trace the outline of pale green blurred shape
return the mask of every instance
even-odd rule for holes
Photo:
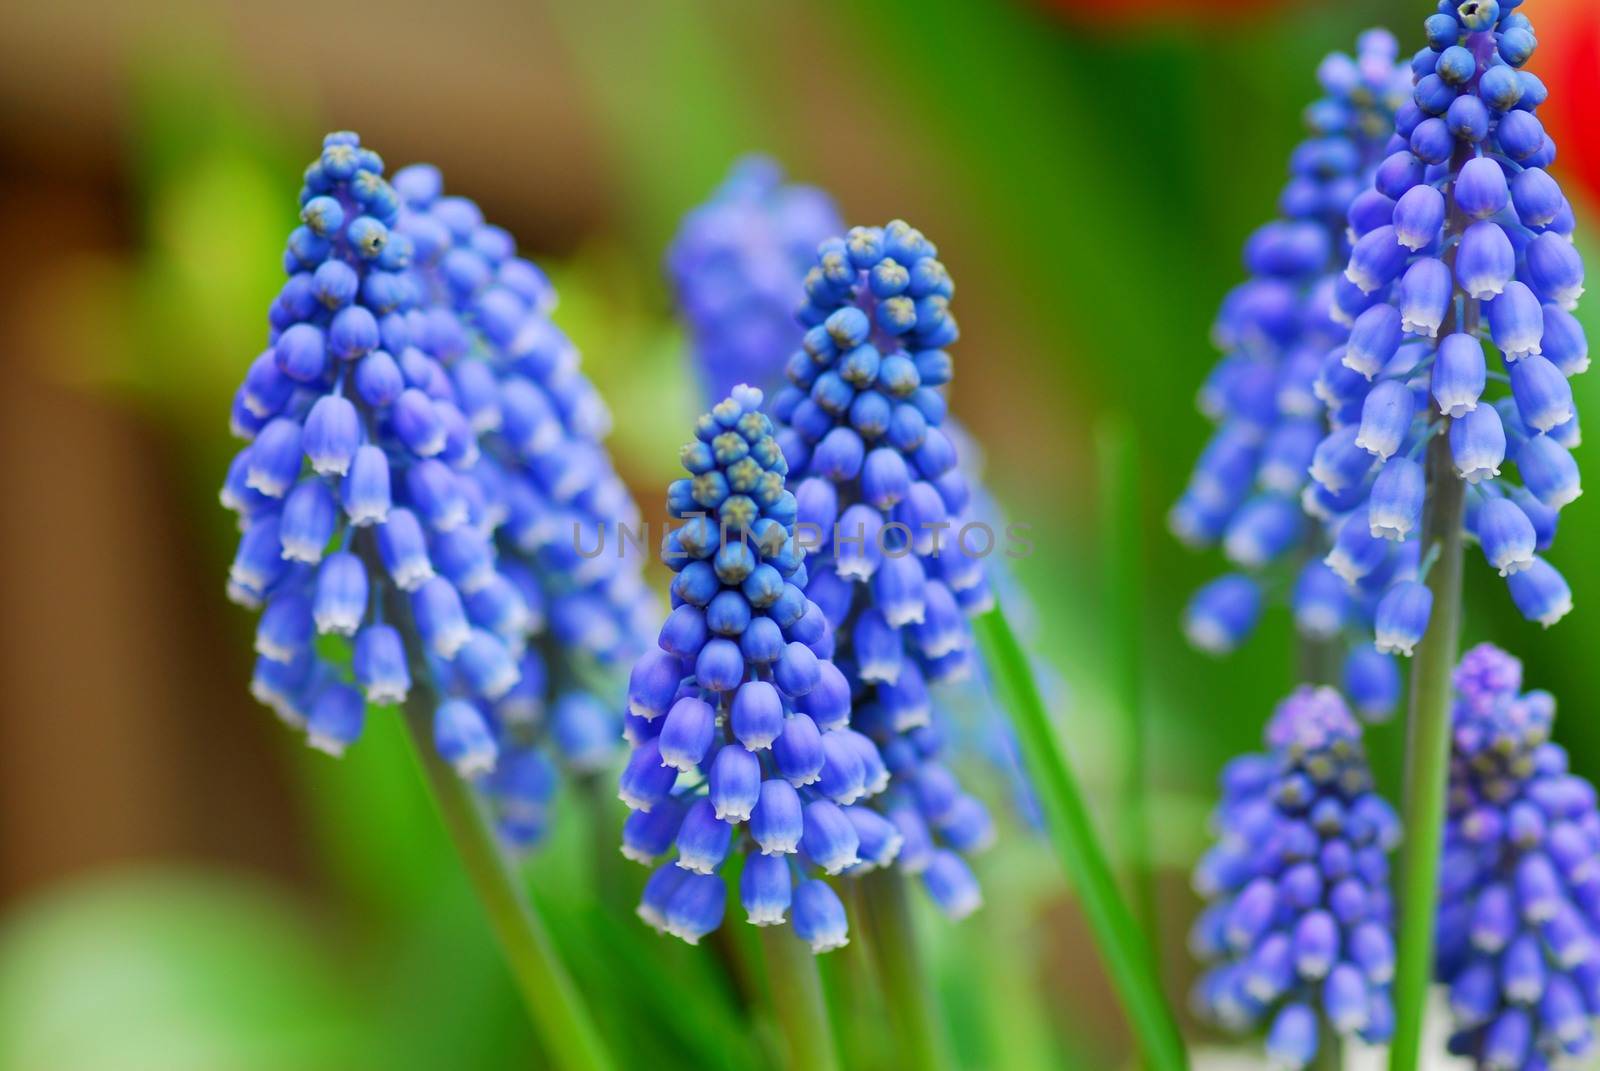
[[[387,1065],[384,1035],[363,1024],[355,996],[361,989],[335,967],[337,949],[280,898],[247,881],[213,873],[153,870],[98,877],[49,890],[11,914],[0,933],[0,1068],[13,1071],[299,1071]]]

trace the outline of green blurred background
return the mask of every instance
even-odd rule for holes
[[[1036,654],[1060,678],[1055,715],[1109,837],[1117,830],[1126,723],[1110,697],[1106,572],[1095,435],[1109,420],[1138,437],[1140,531],[1115,534],[1138,558],[1149,758],[1145,775],[1160,881],[1165,981],[1180,1002],[1190,975],[1182,938],[1195,906],[1185,883],[1220,764],[1257,742],[1263,717],[1292,684],[1286,613],[1276,609],[1244,653],[1216,662],[1187,650],[1175,625],[1183,601],[1220,562],[1179,549],[1162,522],[1207,431],[1191,400],[1213,357],[1206,334],[1248,231],[1270,215],[1319,57],[1373,24],[1390,24],[1410,53],[1429,5],[1359,1],[1118,4],[863,0],[798,3],[578,0],[568,3],[99,3],[61,0],[0,13],[0,504],[0,1068],[20,1070],[539,1067],[541,1058],[395,725],[375,724],[343,763],[310,753],[246,696],[252,620],[221,597],[233,528],[214,498],[228,455],[228,396],[263,341],[300,169],[325,129],[354,128],[393,165],[429,159],[552,273],[563,296],[558,316],[616,415],[615,458],[649,516],[662,517],[661,491],[697,403],[658,267],[675,224],[743,151],[764,150],[834,195],[851,223],[906,217],[934,238],[959,284],[954,410],[982,440],[996,497],[1040,538],[1016,573],[1034,609]],[[1007,818],[1001,845],[979,862],[988,907],[958,927],[920,919],[960,1065],[1117,1067],[1128,1045],[1071,895],[1041,838]],[[566,800],[557,837],[528,867],[575,971],[633,1066],[757,1066],[769,1060],[765,1027],[739,1011],[749,981],[605,908],[595,864],[619,815]],[[1600,509],[1589,495],[1566,511],[1555,560],[1574,584],[1579,611],[1549,635],[1521,625],[1493,574],[1474,561],[1466,637],[1505,643],[1563,703],[1558,732],[1585,773],[1600,773],[1592,656],[1600,631]],[[1532,0],[1553,94],[1594,94],[1600,38],[1586,0]],[[1559,130],[1573,183],[1598,156],[1593,125]],[[1393,724],[1368,735],[1390,788],[1402,730]],[[1578,381],[1579,405],[1600,406],[1594,379]],[[1008,812],[1007,787],[990,777],[988,802]],[[1552,47],[1566,29],[1592,53]],[[1581,315],[1600,338],[1600,301]]]

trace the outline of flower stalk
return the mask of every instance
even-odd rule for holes
[[[784,1065],[794,1071],[836,1071],[839,1067],[837,1043],[822,988],[816,956],[785,927],[765,926],[759,928],[765,976],[773,1018],[779,1030],[784,1050]]]
[[[566,1071],[608,1071],[615,1065],[575,985],[557,955],[544,923],[505,855],[471,788],[439,754],[433,739],[434,709],[439,701],[420,674],[402,707],[404,723],[431,795],[502,950],[539,1039],[554,1065]],[[390,615],[398,623],[408,657],[415,666],[425,662],[422,641],[403,614]]]
[[[1447,436],[1435,436],[1426,451],[1429,493],[1424,524],[1424,546],[1439,553],[1427,579],[1435,610],[1429,628],[1417,648],[1411,678],[1403,805],[1404,837],[1401,848],[1397,961],[1394,990],[1396,1028],[1390,1051],[1390,1071],[1415,1071],[1418,1065],[1426,1000],[1432,977],[1435,917],[1449,766],[1452,671],[1459,651],[1463,558],[1462,527],[1466,487],[1455,471]]]
[[[897,1065],[915,1071],[939,1071],[948,1065],[942,1022],[925,979],[924,965],[920,962],[904,876],[896,870],[887,869],[871,872],[860,879],[862,905],[878,974],[894,1030]]]

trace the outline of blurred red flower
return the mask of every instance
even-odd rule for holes
[[[1549,86],[1549,98],[1538,114],[1555,140],[1560,150],[1553,171],[1563,185],[1580,186],[1587,201],[1600,205],[1600,6],[1593,0],[1543,0],[1531,14],[1540,45],[1529,67]]]

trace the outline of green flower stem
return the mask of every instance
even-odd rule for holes
[[[1024,760],[1045,815],[1052,842],[1064,868],[1076,886],[1099,951],[1145,1057],[1146,1066],[1161,1071],[1180,1071],[1188,1066],[1182,1037],[1152,969],[1149,947],[1114,882],[1106,856],[1095,833],[1078,786],[1051,724],[1024,652],[1000,607],[976,617],[974,627],[999,698],[1010,714]]]
[[[915,1071],[938,1071],[948,1065],[943,1023],[936,1011],[919,958],[904,876],[895,867],[871,872],[859,879],[865,928],[869,936],[895,1039],[896,1066]]]
[[[505,859],[470,790],[450,766],[438,757],[432,742],[433,699],[423,687],[414,686],[404,706],[404,720],[436,804],[509,963],[540,1040],[555,1066],[571,1071],[605,1071],[614,1065],[576,988],[557,957],[551,939]]]
[[[781,1034],[784,1048],[784,1066],[791,1071],[839,1071],[837,1046],[821,984],[816,958],[803,941],[797,937],[789,925],[760,927],[760,934],[768,993],[773,1018]]]
[[[1120,836],[1126,888],[1133,899],[1136,918],[1151,950],[1153,967],[1159,980],[1161,939],[1152,862],[1147,804],[1147,729],[1145,717],[1142,641],[1143,574],[1137,438],[1122,420],[1108,419],[1097,428],[1096,445],[1103,518],[1101,557],[1104,567],[1100,612],[1107,649],[1113,697],[1125,727],[1125,757],[1117,809],[1122,821]]]
[[[1342,1041],[1325,1020],[1319,1025],[1320,1039],[1317,1055],[1311,1067],[1313,1071],[1343,1071],[1344,1066]]]
[[[1462,585],[1464,484],[1456,474],[1447,437],[1439,434],[1430,442],[1427,455],[1428,496],[1423,531],[1423,548],[1439,553],[1426,579],[1433,596],[1432,620],[1416,652],[1411,674],[1403,805],[1404,837],[1401,845],[1399,919],[1396,974],[1393,992],[1397,1022],[1388,1065],[1392,1071],[1415,1071],[1418,1063],[1426,1000],[1432,979],[1435,916],[1448,776],[1452,674],[1459,650]]]

